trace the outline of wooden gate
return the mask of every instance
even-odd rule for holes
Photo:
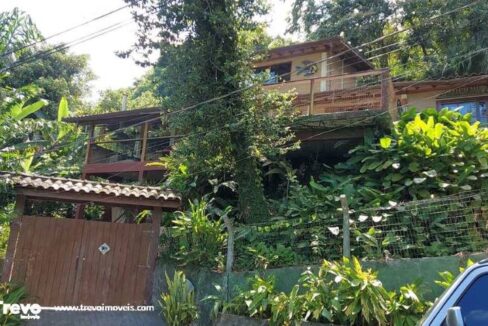
[[[4,268],[3,279],[24,284],[31,300],[44,306],[67,305],[124,305],[129,304],[136,305],[149,304],[152,274],[157,254],[157,241],[159,230],[151,224],[131,224],[90,221],[78,219],[63,219],[40,217],[22,216],[13,223],[8,246],[7,262]]]

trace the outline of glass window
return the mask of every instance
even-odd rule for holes
[[[470,286],[460,299],[456,305],[460,307],[463,316],[464,322],[466,326],[484,326],[488,325],[488,302],[487,298],[488,288],[488,275],[486,274],[476,279]]]
[[[459,112],[463,114],[471,113],[473,121],[479,121],[484,124],[488,123],[488,115],[486,103],[485,101],[467,101],[465,102],[454,102],[448,103],[450,102],[442,103],[440,104],[440,108],[447,108],[451,110]]]
[[[291,67],[292,65],[290,61],[285,63],[276,64],[268,67],[261,67],[256,69],[255,72],[257,74],[266,73],[269,75],[269,79],[264,84],[277,84],[275,83],[290,81],[291,75]]]

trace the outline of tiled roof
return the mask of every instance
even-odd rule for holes
[[[83,192],[89,194],[100,194],[118,197],[143,198],[157,200],[163,200],[180,201],[181,197],[176,193],[171,190],[166,190],[156,187],[142,186],[90,181],[88,180],[74,179],[36,175],[31,175],[19,173],[0,172],[0,178],[17,187],[23,188],[40,189],[56,191],[76,192],[79,193]]]

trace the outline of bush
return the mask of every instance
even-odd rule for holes
[[[338,262],[323,261],[318,273],[314,273],[310,270],[304,272],[298,283],[294,286],[289,294],[279,293],[275,290],[273,279],[266,279],[256,276],[251,280],[249,291],[242,291],[228,303],[217,302],[223,312],[228,312],[236,314],[269,319],[270,325],[294,325],[306,321],[351,325],[414,325],[429,306],[428,302],[423,301],[417,293],[418,289],[417,284],[409,284],[402,287],[399,292],[386,290],[378,279],[376,273],[370,270],[363,270],[357,258],[350,259],[345,258]]]
[[[190,288],[185,276],[182,272],[176,271],[172,281],[166,273],[165,275],[167,286],[167,293],[162,293],[160,304],[166,323],[171,326],[188,325],[198,318],[198,309],[195,302],[194,291]]]
[[[22,302],[22,300],[26,298],[26,292],[24,287],[19,285],[14,284],[4,282],[6,283],[0,283],[0,299],[3,303],[12,304],[16,303],[17,304]],[[12,315],[11,313],[7,314],[8,315],[3,314],[3,309],[0,309],[0,321],[1,325],[21,325],[21,321],[19,315]]]
[[[177,212],[176,217],[172,222],[172,226],[170,229],[169,239],[170,243],[170,251],[175,259],[182,265],[198,265],[213,268],[222,269],[224,258],[222,252],[226,239],[226,235],[223,223],[219,220],[212,220],[207,212],[208,204],[204,201],[194,203],[190,203],[190,210],[183,212]]]
[[[351,208],[377,207],[386,205],[390,201],[396,202],[423,199],[474,189],[478,189],[488,186],[488,129],[479,127],[479,122],[470,123],[471,116],[447,110],[428,109],[420,114],[412,110],[403,114],[392,133],[374,142],[359,146],[350,151],[351,156],[346,162],[337,164],[334,168],[327,167],[317,180],[312,179],[307,186],[293,185],[288,199],[274,206],[278,215],[289,217],[309,217],[313,214],[327,215],[335,211],[338,206],[338,195],[347,194]]]

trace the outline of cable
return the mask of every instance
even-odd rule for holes
[[[58,52],[60,52],[70,47],[81,44],[104,35],[111,32],[126,26],[132,23],[132,21],[120,21],[120,22],[113,24],[77,39],[73,40],[66,44],[61,44],[51,49],[44,51],[42,51],[23,59],[16,62],[10,66],[0,70],[0,73],[3,73],[7,71],[12,70],[22,65],[30,63]]]
[[[167,115],[180,112],[188,110],[199,106],[203,104],[210,103],[219,99],[221,99],[250,88],[254,87],[259,84],[254,84],[239,90],[234,91],[230,93],[211,99],[190,106],[179,110],[168,112]],[[480,1],[476,1],[468,5],[463,6],[446,13],[440,14],[433,17],[437,18],[443,15],[451,13],[464,8],[467,6],[471,6]],[[347,50],[328,58],[317,61],[317,63],[326,60],[338,57],[344,53],[354,50],[352,48]],[[155,121],[161,118],[159,116],[155,119],[149,119],[141,123],[136,124],[132,126],[139,125],[146,122]],[[291,75],[294,73],[287,73],[282,75],[283,76],[287,75]],[[371,44],[376,41],[372,41],[365,44]],[[402,30],[405,31],[407,30]],[[316,63],[311,63],[314,64]],[[120,128],[123,129],[125,128]]]
[[[125,5],[115,9],[96,17],[74,26],[51,35],[41,40],[37,41],[31,43],[9,51],[0,55],[0,58],[8,56],[11,54],[36,45],[58,36],[69,32],[104,18],[120,11],[124,9],[129,7],[129,5]]]
[[[126,128],[135,126],[140,124],[142,123],[136,123],[138,124],[131,125],[117,129],[109,133],[104,135],[104,136],[115,133],[115,132],[126,129]],[[157,119],[148,119],[143,121],[143,122],[147,122],[151,120],[158,120],[161,118],[159,117],[155,118]],[[484,49],[479,49],[481,50],[473,51],[472,52],[472,53],[476,53],[483,50]],[[457,56],[460,57],[468,56],[471,54],[466,54],[464,55]],[[62,145],[60,146],[55,146],[54,150],[55,149],[59,149],[57,148],[62,147]],[[215,130],[219,128],[214,128],[214,129],[207,131],[210,132]],[[343,91],[350,91],[354,89],[352,89],[347,89]],[[133,121],[135,120],[139,120],[139,118],[134,118]],[[228,126],[221,126],[223,127],[218,127],[220,128],[224,128]],[[198,134],[205,134],[205,132],[201,132]],[[49,152],[46,150],[42,152],[45,153]],[[192,136],[192,134],[188,135],[185,136]],[[417,83],[422,82],[422,80],[421,80]],[[68,144],[64,145],[67,146]]]

